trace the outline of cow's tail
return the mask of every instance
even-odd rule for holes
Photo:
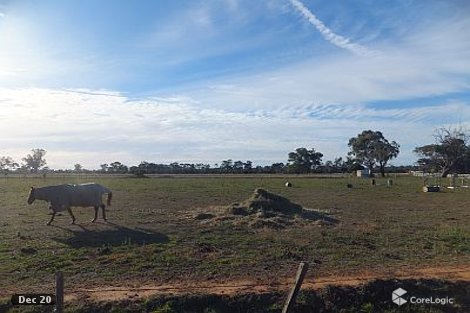
[[[112,193],[111,191],[108,192],[107,201],[107,206],[110,206],[111,205]]]

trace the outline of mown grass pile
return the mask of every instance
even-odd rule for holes
[[[279,195],[267,191],[261,188],[257,188],[251,197],[241,203],[235,203],[229,207],[229,213],[236,215],[246,215],[259,214],[263,216],[283,215],[287,216],[290,215],[301,214],[303,209],[301,205],[292,202],[288,199]]]
[[[268,191],[262,188],[256,188],[249,198],[241,202],[234,203],[223,209],[217,214],[204,212],[205,213],[198,213],[195,217],[196,220],[203,220],[204,223],[213,222],[217,223],[230,221],[234,225],[244,225],[256,229],[268,228],[280,230],[295,224],[304,224],[310,222],[314,222],[318,225],[331,225],[335,224],[339,221],[332,218],[323,213],[304,208],[300,205],[292,202],[287,198],[277,194]]]

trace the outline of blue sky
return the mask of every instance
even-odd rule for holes
[[[268,1],[223,0],[189,1],[26,1],[0,1],[0,132],[10,135],[0,137],[0,155],[10,155],[18,160],[35,147],[46,148],[48,164],[54,168],[72,168],[75,162],[91,168],[117,160],[134,165],[144,160],[158,162],[218,162],[228,158],[254,161],[261,164],[286,161],[288,152],[298,147],[314,148],[325,155],[324,160],[346,155],[348,139],[367,129],[381,130],[388,139],[398,141],[402,148],[394,164],[411,164],[417,159],[412,150],[415,146],[431,143],[433,130],[439,127],[457,126],[470,127],[470,1],[351,1],[284,0]]]

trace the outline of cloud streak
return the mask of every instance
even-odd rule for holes
[[[347,140],[364,129],[378,129],[384,132],[385,136],[400,143],[404,147],[397,163],[413,163],[415,156],[410,152],[414,146],[432,142],[431,130],[435,128],[434,119],[438,118],[442,121],[453,112],[461,112],[460,116],[465,121],[469,121],[469,103],[443,103],[432,108],[376,109],[364,106],[332,105],[286,106],[271,110],[257,111],[231,112],[226,109],[201,107],[195,99],[180,96],[152,98],[130,98],[113,90],[68,90],[31,88],[17,89],[0,89],[0,132],[12,135],[0,137],[1,155],[10,155],[16,160],[20,160],[31,148],[42,147],[48,151],[47,161],[52,168],[72,168],[76,162],[87,168],[98,168],[99,164],[112,162],[118,160],[126,164],[137,164],[144,160],[156,162],[203,162],[216,163],[228,158],[253,161],[258,164],[286,161],[288,152],[298,147],[313,147],[325,154],[325,160],[347,154]]]
[[[460,30],[470,28],[470,17],[458,20],[443,21],[426,30],[410,34],[399,44],[382,43],[380,56],[372,58],[359,58],[351,54],[330,55],[319,58],[312,58],[298,63],[250,76],[246,75],[217,81],[208,88],[201,88],[192,92],[192,97],[201,101],[201,105],[223,108],[236,111],[251,110],[273,110],[283,107],[318,105],[350,105],[355,108],[362,104],[375,104],[381,107],[381,102],[386,101],[387,108],[393,106],[393,101],[407,101],[412,108],[419,99],[428,99],[430,103],[436,104],[434,97],[453,99],[452,93],[470,93],[470,82],[468,74],[470,70],[470,44],[465,33]]]
[[[351,42],[350,39],[344,37],[340,35],[336,34],[332,31],[307,8],[303,3],[298,0],[290,0],[291,4],[315,27],[326,40],[335,45],[339,47],[347,50],[357,55],[364,56],[373,56],[378,54],[378,52],[356,43]]]

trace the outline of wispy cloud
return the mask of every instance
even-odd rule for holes
[[[1,155],[9,154],[18,160],[36,146],[49,150],[48,160],[51,167],[71,167],[77,162],[94,169],[101,163],[118,160],[130,165],[145,160],[160,162],[217,162],[229,158],[264,163],[286,161],[288,152],[300,146],[313,147],[325,154],[325,160],[345,155],[349,138],[365,129],[382,130],[387,138],[398,141],[404,149],[395,163],[411,163],[416,159],[411,153],[413,146],[432,142],[432,130],[442,125],[459,122],[468,125],[470,118],[470,45],[465,30],[470,28],[470,18],[464,15],[451,18],[422,18],[432,24],[425,23],[418,27],[396,21],[408,31],[389,37],[394,28],[382,22],[382,15],[372,24],[368,15],[362,15],[341,5],[329,4],[319,8],[325,16],[333,13],[349,29],[347,38],[334,33],[299,0],[240,1],[224,0],[177,6],[149,18],[138,30],[119,22],[93,24],[82,34],[82,24],[68,25],[73,15],[56,14],[52,24],[43,23],[42,15],[35,12],[22,17],[9,9],[7,17],[0,21],[0,131],[9,135],[0,138]],[[314,25],[321,35],[315,48],[307,40],[314,28],[300,32],[291,21],[299,19]],[[361,33],[361,44],[370,33],[370,29],[385,29],[370,48],[379,49],[379,53],[357,43],[350,33]],[[129,28],[129,37],[113,36]],[[384,7],[385,16],[395,21],[396,17]],[[338,46],[337,53],[331,53],[331,44]],[[333,23],[325,19],[326,24],[335,30]],[[65,44],[62,38],[74,38]],[[321,47],[328,47],[328,55]],[[98,25],[107,25],[105,31]]]
[[[208,88],[201,88],[192,92],[193,98],[199,99],[203,105],[237,111],[250,110],[274,110],[282,107],[316,105],[348,105],[355,106],[382,101],[408,101],[410,106],[414,106],[415,100],[454,93],[470,92],[470,82],[468,74],[470,70],[470,43],[465,32],[460,30],[470,28],[470,17],[459,20],[448,20],[437,23],[433,28],[411,33],[399,43],[384,43],[381,47],[382,55],[372,58],[358,58],[354,55],[349,54],[331,55],[314,58],[255,75],[245,75],[215,82]]]
[[[4,18],[5,16],[5,14],[4,13],[0,11],[0,18]]]
[[[315,27],[326,40],[339,47],[350,51],[355,54],[363,56],[369,56],[376,55],[378,52],[356,43],[351,42],[351,40],[340,35],[336,34],[330,29],[309,10],[303,3],[298,0],[290,0],[291,4]]]
[[[183,96],[133,99],[115,91],[103,90],[64,90],[29,88],[21,89],[4,89],[0,90],[0,132],[14,135],[0,137],[1,155],[7,154],[19,160],[33,147],[42,147],[49,151],[47,159],[51,167],[71,168],[77,162],[88,168],[96,168],[101,164],[118,160],[127,164],[137,164],[143,160],[158,162],[206,162],[215,163],[228,158],[245,160],[249,159],[257,163],[285,162],[289,151],[301,146],[313,147],[325,154],[325,160],[347,154],[347,140],[364,129],[380,129],[389,139],[398,141],[404,148],[397,163],[410,163],[415,160],[411,152],[413,146],[431,141],[431,130],[435,128],[434,120],[438,117],[441,121],[457,112],[464,121],[470,120],[469,103],[445,103],[429,108],[411,108],[383,110],[362,106],[332,105],[286,106],[271,110],[246,110],[242,112],[233,112],[219,108],[204,108],[194,99]]]

